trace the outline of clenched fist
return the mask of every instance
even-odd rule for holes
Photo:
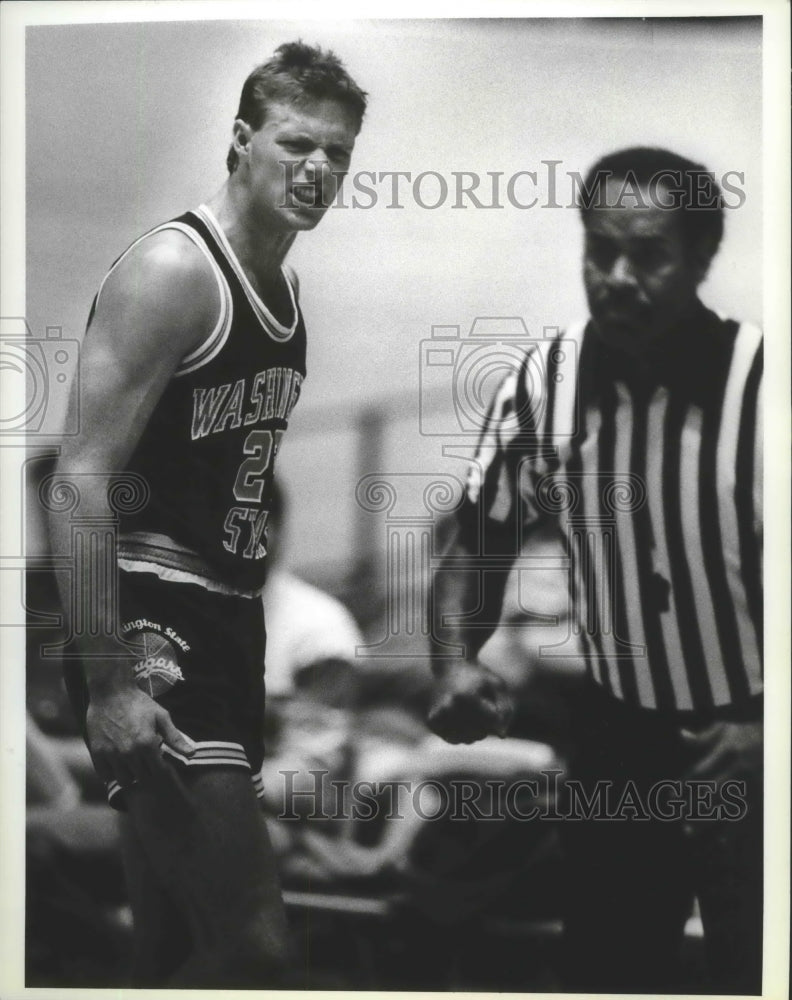
[[[437,679],[433,703],[428,714],[427,722],[431,729],[449,743],[471,743],[491,735],[506,736],[514,711],[513,699],[504,681],[492,671],[478,663],[466,661],[447,668]]]

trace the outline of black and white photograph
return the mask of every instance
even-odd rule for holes
[[[789,963],[789,6],[763,3],[430,4],[330,10],[318,4],[26,3],[2,5],[2,249],[0,455],[2,466],[0,774],[0,993],[5,998],[191,990],[426,992],[787,996]]]

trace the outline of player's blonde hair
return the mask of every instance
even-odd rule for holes
[[[269,106],[279,101],[297,105],[313,100],[330,98],[350,109],[357,118],[357,131],[361,127],[367,104],[367,95],[349,75],[340,59],[331,51],[297,41],[280,45],[270,59],[254,69],[244,83],[236,118],[245,121],[256,131],[264,124]],[[234,173],[238,164],[238,156],[232,144],[228,152],[226,162],[229,173]]]

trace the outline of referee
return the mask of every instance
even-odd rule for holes
[[[761,993],[762,923],[762,474],[761,417],[762,337],[757,327],[721,318],[704,306],[696,294],[722,239],[722,192],[707,169],[666,150],[634,147],[602,158],[588,174],[579,200],[585,239],[583,274],[590,314],[588,322],[528,350],[521,366],[504,380],[493,402],[468,479],[466,496],[434,585],[436,691],[429,717],[431,728],[450,742],[470,742],[507,729],[512,711],[511,696],[500,678],[477,662],[478,652],[497,624],[506,578],[531,528],[552,518],[567,545],[576,628],[588,668],[588,688],[577,713],[568,787],[576,786],[560,829],[566,852],[565,987],[571,991],[666,992],[688,989],[678,959],[694,894],[699,900],[712,992]],[[441,656],[449,641],[464,649],[464,659]]]

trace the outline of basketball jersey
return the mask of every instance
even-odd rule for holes
[[[182,361],[159,400],[126,469],[144,479],[150,491],[148,502],[137,512],[121,516],[118,547],[119,565],[126,570],[151,571],[164,578],[200,583],[212,590],[253,594],[262,587],[265,577],[266,529],[271,497],[275,458],[305,377],[306,333],[293,286],[286,272],[282,271],[293,310],[288,327],[279,322],[253,289],[218,223],[205,205],[147,233],[142,239],[162,230],[180,230],[202,250],[211,265],[220,291],[221,307],[216,326],[208,338]]]

